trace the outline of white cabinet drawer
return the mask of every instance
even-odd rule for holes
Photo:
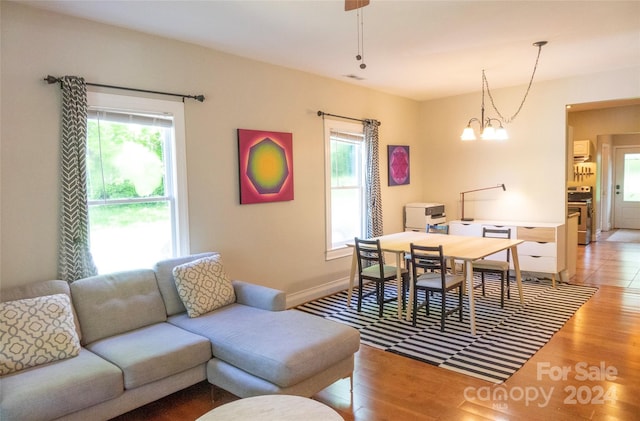
[[[521,271],[540,272],[547,273],[555,273],[556,271],[557,261],[555,257],[543,256],[538,257],[526,255],[522,256],[519,255],[519,263]]]
[[[556,257],[557,253],[557,244],[553,242],[542,243],[538,242],[526,241],[518,245],[518,255],[521,256],[525,255],[534,256],[541,256]]]
[[[510,229],[510,234],[512,239],[515,239],[517,234],[517,227],[515,226],[503,225],[497,225],[483,224],[482,227],[483,228],[491,229],[504,230]],[[481,234],[482,236],[482,232],[481,230]]]
[[[481,237],[482,235],[482,228],[481,224],[473,223],[453,222],[449,224],[449,233],[452,235],[468,236]]]

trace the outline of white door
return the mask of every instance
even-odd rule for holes
[[[615,153],[615,169],[614,192],[614,227],[626,229],[640,229],[640,147],[617,147]]]
[[[600,200],[601,208],[600,216],[601,215],[600,227],[602,231],[610,231],[612,227],[612,210],[613,204],[611,199],[613,174],[612,171],[612,166],[611,145],[608,143],[602,143],[601,154],[601,186],[600,190],[601,194]]]

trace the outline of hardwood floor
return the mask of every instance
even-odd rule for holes
[[[577,272],[570,282],[600,287],[596,293],[539,352],[502,385],[496,385],[362,345],[356,356],[353,394],[349,392],[348,379],[339,381],[317,394],[313,398],[334,408],[346,421],[420,420],[640,420],[640,281],[640,243],[609,242],[604,235],[598,241],[586,246],[579,246]],[[117,421],[160,420],[194,420],[214,407],[238,399],[225,391],[215,388],[216,402],[212,404],[210,386],[204,382],[119,417]]]

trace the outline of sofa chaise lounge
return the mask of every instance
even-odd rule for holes
[[[4,340],[17,331],[13,319],[16,315],[15,304],[32,306],[30,299],[46,300],[68,296],[70,316],[78,344],[74,355],[17,369],[0,377],[0,418],[4,421],[66,419],[70,420],[109,419],[206,379],[212,384],[241,397],[282,393],[309,397],[341,378],[351,376],[360,340],[358,330],[298,311],[285,309],[285,293],[273,289],[240,281],[232,281],[233,302],[193,318],[176,285],[176,269],[220,256],[214,252],[160,261],[153,269],[143,269],[96,276],[76,281],[70,285],[62,281],[45,281],[1,291],[0,323],[6,324],[0,330]],[[7,345],[0,348],[1,365],[6,361]],[[38,318],[48,310],[46,306],[34,315]]]

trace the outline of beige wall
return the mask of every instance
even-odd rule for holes
[[[324,152],[322,119],[315,114],[318,110],[360,118],[380,119],[381,162],[386,163],[386,144],[416,144],[418,106],[414,101],[367,90],[353,85],[248,60],[199,47],[3,2],[2,7],[2,286],[56,277],[58,198],[58,155],[60,91],[56,85],[48,86],[42,79],[48,74],[59,76],[70,74],[84,76],[87,81],[171,92],[202,93],[208,98],[202,103],[187,101],[185,106],[187,141],[191,252],[215,250],[222,252],[230,276],[296,292],[347,276],[350,261],[347,257],[326,263],[324,256]],[[294,201],[257,205],[239,205],[237,174],[237,128],[293,132],[295,188]],[[386,166],[382,174],[385,228],[388,232],[400,230],[402,226],[401,204],[419,199],[422,188],[420,169],[417,165],[410,186],[386,187]]]
[[[348,258],[326,262],[324,258],[324,179],[322,121],[315,113],[319,110],[348,116],[380,119],[381,162],[386,164],[386,144],[411,145],[411,186],[386,187],[386,169],[381,172],[385,232],[402,230],[402,204],[417,201],[445,202],[451,219],[456,216],[458,191],[505,182],[508,192],[491,191],[490,199],[472,206],[475,217],[564,221],[565,157],[565,104],[640,95],[639,69],[535,84],[521,116],[509,128],[512,140],[499,144],[461,144],[458,136],[469,118],[479,113],[479,94],[444,99],[423,104],[317,76],[252,61],[195,46],[2,2],[2,41],[1,87],[2,91],[1,164],[1,282],[3,286],[56,277],[57,258],[59,89],[41,81],[47,75],[81,75],[91,82],[207,95],[205,103],[186,102],[191,252],[220,250],[231,277],[271,286],[302,296],[322,293],[331,282],[346,278],[350,262]],[[292,131],[294,143],[295,198],[292,202],[240,206],[238,201],[236,128]],[[518,103],[523,88],[496,91],[496,102]]]

